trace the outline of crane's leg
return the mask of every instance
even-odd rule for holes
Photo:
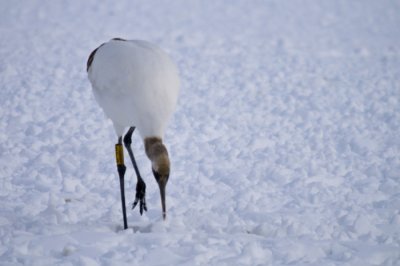
[[[118,137],[118,142],[115,146],[115,151],[117,167],[120,183],[120,189],[122,206],[124,229],[128,229],[126,211],[125,199],[124,178],[126,167],[124,164],[123,150],[122,141],[122,136]]]
[[[146,185],[141,176],[136,162],[131,148],[132,139],[132,135],[135,129],[135,127],[130,127],[124,138],[124,143],[129,155],[133,165],[137,177],[136,194],[135,200],[132,206],[132,209],[134,209],[139,201],[140,212],[141,216],[143,214],[143,210],[147,212],[147,209],[145,197]]]

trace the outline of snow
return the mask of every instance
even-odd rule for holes
[[[107,1],[2,1],[0,8],[0,135],[0,265],[352,265],[400,265],[400,52],[400,3],[396,1],[320,1],[306,0],[284,1]],[[159,192],[138,134],[134,134],[133,147],[141,172],[147,184],[147,213],[141,217],[136,209],[128,212],[129,230],[123,230],[118,180],[113,152],[116,139],[112,124],[96,104],[86,72],[86,60],[92,49],[114,37],[149,40],[166,50],[178,66],[182,83],[177,109],[166,131],[165,140],[171,157],[172,169],[167,191],[168,219],[163,223],[160,213]],[[129,206],[134,199],[136,180],[133,169],[127,168],[126,194]]]

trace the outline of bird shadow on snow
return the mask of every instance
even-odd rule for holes
[[[160,221],[148,222],[137,223],[133,223],[128,226],[128,229],[124,230],[123,226],[119,224],[117,225],[113,225],[113,231],[117,233],[123,233],[127,232],[138,233],[155,233],[166,232],[168,231],[168,227],[167,222],[163,222],[161,219]]]
[[[127,227],[129,228],[125,230],[122,225],[118,225],[114,226],[113,231],[117,233],[124,232],[142,233],[149,233],[153,232],[152,230],[153,224],[149,224],[145,225],[132,225]]]

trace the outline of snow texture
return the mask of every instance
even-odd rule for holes
[[[211,1],[101,1],[56,0],[2,1],[0,21],[0,265],[400,265],[400,1],[375,0]],[[147,40],[165,49],[177,64],[182,83],[177,109],[166,131],[165,140],[172,160],[172,170],[167,189],[168,219],[162,222],[158,188],[138,133],[134,135],[133,146],[141,172],[147,184],[147,202],[149,211],[141,217],[136,209],[128,212],[129,230],[123,230],[118,178],[115,165],[114,146],[117,140],[112,125],[95,102],[86,71],[86,60],[91,50],[114,37]],[[128,166],[126,186],[128,204],[134,200],[136,180],[133,169]]]

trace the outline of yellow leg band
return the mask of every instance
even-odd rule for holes
[[[117,165],[124,165],[124,159],[123,148],[122,144],[116,144],[115,147],[115,151],[116,161]]]

